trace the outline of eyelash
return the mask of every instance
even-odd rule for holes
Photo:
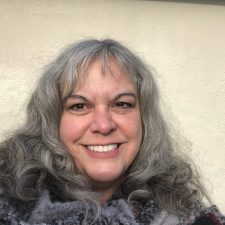
[[[77,103],[72,105],[69,107],[69,111],[70,110],[78,112],[82,112],[88,109],[89,108],[91,107],[87,105],[89,104],[83,103]],[[133,103],[120,101],[118,102],[117,102],[111,106],[118,108],[119,109],[128,109],[133,108],[136,106]]]
[[[81,111],[85,109],[85,108],[89,108],[88,107],[85,103],[75,103],[77,104],[73,104],[73,105],[69,107],[69,109],[77,111]]]
[[[114,105],[120,108],[125,108],[123,109],[130,108],[134,108],[134,105],[132,103],[126,102],[118,102]]]

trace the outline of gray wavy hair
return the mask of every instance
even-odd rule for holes
[[[121,189],[127,193],[130,204],[134,200],[143,200],[152,198],[163,208],[174,213],[181,211],[189,212],[192,206],[192,196],[206,194],[195,170],[190,163],[180,152],[180,147],[172,137],[160,110],[158,88],[151,72],[138,56],[119,43],[113,40],[96,40],[92,39],[75,43],[63,50],[56,60],[48,65],[31,98],[27,108],[27,119],[24,126],[11,137],[1,143],[0,150],[0,191],[24,201],[28,201],[36,199],[49,177],[53,177],[57,186],[66,198],[82,200],[87,206],[94,202],[100,209],[96,196],[91,190],[91,186],[86,178],[78,173],[71,156],[60,141],[59,136],[59,124],[62,113],[62,88],[66,87],[67,95],[71,94],[78,80],[78,75],[84,74],[90,63],[98,57],[101,61],[103,70],[109,69],[109,58],[113,57],[119,65],[126,69],[137,88],[140,105],[143,133],[143,138],[140,150],[121,183]]]

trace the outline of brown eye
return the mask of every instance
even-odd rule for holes
[[[82,103],[78,103],[73,105],[70,107],[71,110],[80,111],[84,110],[88,107],[84,104]]]
[[[116,107],[121,108],[133,108],[133,105],[131,103],[125,102],[117,102],[116,105]]]

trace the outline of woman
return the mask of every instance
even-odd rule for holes
[[[219,213],[218,209],[214,206],[208,208],[201,202],[201,197],[207,196],[195,170],[190,166],[190,162],[182,155],[178,145],[171,136],[159,109],[159,93],[151,73],[139,58],[118,42],[111,40],[86,40],[74,44],[65,49],[46,69],[28,105],[26,124],[12,136],[2,143],[0,149],[0,224],[7,224],[111,224],[115,225],[130,224],[168,224],[172,225],[185,224],[225,224],[225,219]]]

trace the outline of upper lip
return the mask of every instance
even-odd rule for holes
[[[119,145],[122,143],[113,142],[111,143],[99,143],[95,144],[97,143],[93,144],[85,144],[85,146],[101,146],[112,145],[116,144]]]

